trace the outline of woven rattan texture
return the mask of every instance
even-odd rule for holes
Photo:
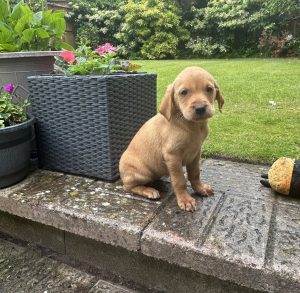
[[[40,165],[47,169],[110,180],[114,180],[119,177],[118,164],[121,155],[134,135],[144,122],[156,114],[156,75],[140,73],[138,74],[128,74],[97,76],[37,76],[28,78],[31,105],[33,114],[37,119],[37,131]]]

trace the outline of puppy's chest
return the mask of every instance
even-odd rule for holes
[[[183,166],[190,164],[195,158],[200,150],[200,144],[187,146],[183,151],[182,158]]]
[[[198,137],[200,138],[194,137],[196,138],[190,138],[190,139],[186,141],[184,145],[182,145],[182,158],[183,164],[184,166],[190,164],[195,158],[199,152],[202,144],[205,138],[206,137]]]

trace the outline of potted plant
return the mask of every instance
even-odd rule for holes
[[[21,180],[27,176],[30,168],[30,154],[32,135],[32,129],[35,119],[32,117],[28,117],[25,111],[28,105],[28,101],[23,99],[20,103],[20,98],[15,93],[13,84],[8,84],[1,89],[0,98],[0,175],[0,188],[2,188],[13,184]]]
[[[33,12],[27,4],[21,1],[18,4],[11,8],[8,0],[0,0],[0,87],[9,82],[22,85],[27,90],[27,75],[48,73],[53,71],[54,55],[59,53],[51,50],[71,49],[69,45],[61,41],[65,31],[66,25],[64,17],[64,12],[60,11],[45,10]]]
[[[117,58],[116,49],[108,43],[93,50],[86,46],[79,47],[75,52],[69,51],[64,51],[58,56],[56,64],[61,75],[45,75],[28,77],[28,81],[30,93],[30,99],[32,111],[37,120],[37,127],[38,153],[41,166],[47,169],[94,177],[111,181],[119,178],[118,163],[121,155],[134,135],[144,122],[156,113],[156,74],[136,72],[138,66],[128,61],[122,61]]]

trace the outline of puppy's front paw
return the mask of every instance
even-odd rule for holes
[[[189,195],[185,195],[183,196],[177,196],[177,201],[178,205],[182,210],[189,211],[195,211],[197,207],[197,204],[195,199]]]
[[[195,183],[194,182],[193,186],[192,186],[195,192],[198,193],[203,196],[208,196],[213,195],[214,191],[213,188],[206,184],[199,182]]]

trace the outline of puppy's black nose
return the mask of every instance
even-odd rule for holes
[[[195,112],[199,115],[203,115],[205,113],[207,106],[208,105],[197,105],[195,108]]]

